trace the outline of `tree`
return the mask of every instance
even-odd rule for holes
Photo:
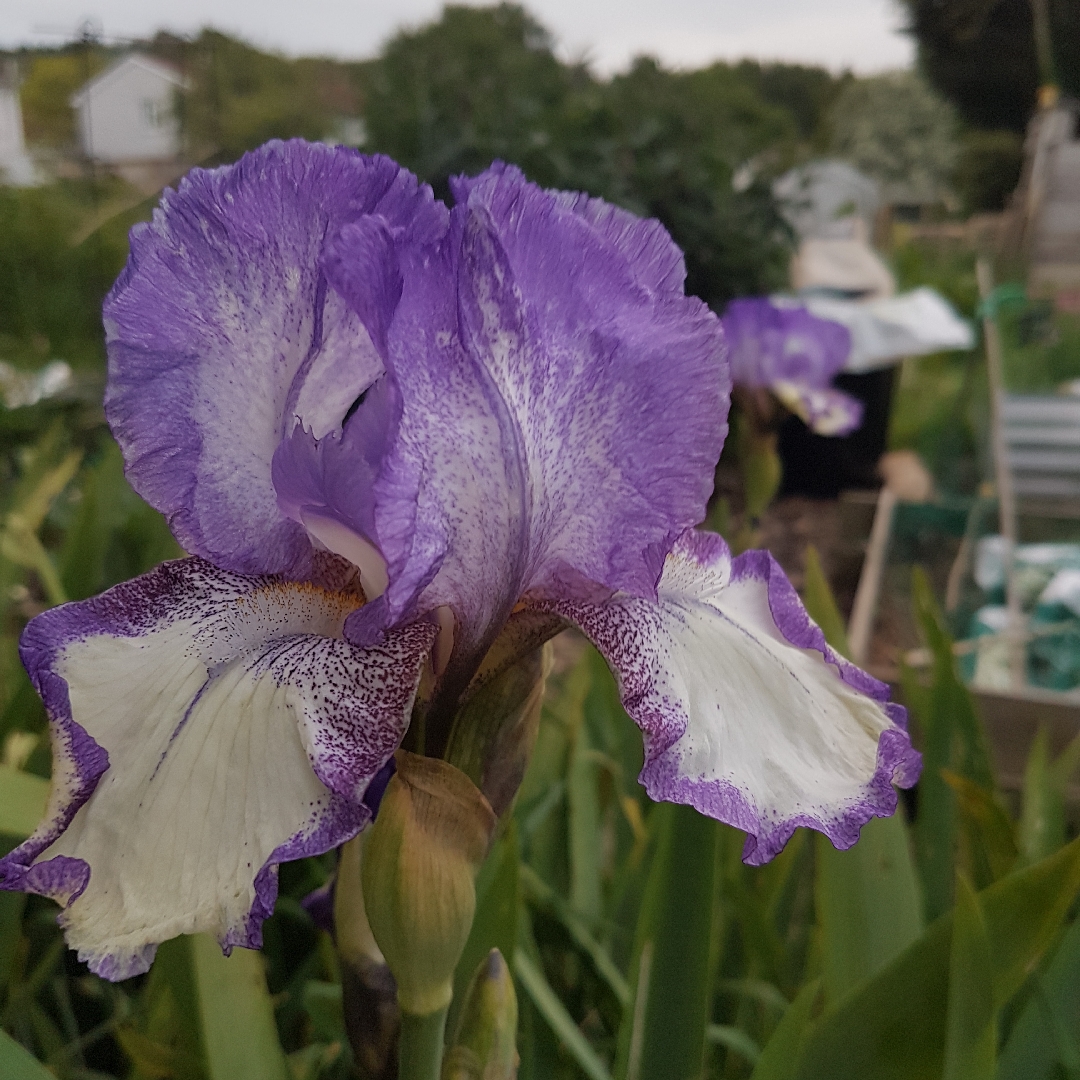
[[[108,54],[92,45],[72,45],[63,50],[35,55],[23,66],[26,74],[20,93],[27,142],[67,148],[76,142],[75,119],[70,104],[71,97],[109,62]]]
[[[784,230],[766,179],[787,164],[798,127],[789,112],[763,101],[731,67],[722,64],[686,73],[668,72],[652,59],[639,57],[627,74],[613,78],[603,94],[612,140],[609,170],[599,193],[664,222],[686,254],[689,290],[720,310],[733,296],[768,291],[785,283],[788,254]],[[737,167],[756,160],[755,181],[742,192],[734,192],[731,181]]]
[[[395,36],[368,72],[366,114],[371,148],[389,153],[445,194],[449,175],[480,172],[496,157],[519,165],[530,178],[544,185],[583,190],[663,221],[687,255],[688,288],[717,307],[738,293],[762,291],[783,283],[787,260],[784,230],[763,178],[742,193],[732,191],[732,173],[741,164],[779,146],[777,166],[797,139],[798,128],[789,111],[765,101],[732,67],[721,64],[689,73],[667,71],[652,59],[639,58],[628,73],[603,83],[582,64],[563,64],[555,54],[552,36],[520,6],[505,4],[492,8],[446,7],[437,22]]]
[[[370,73],[367,121],[371,143],[443,190],[449,175],[480,172],[494,157],[516,162],[539,181],[553,184],[568,167],[555,134],[566,127],[565,105],[575,86],[592,83],[584,69],[565,66],[554,56],[552,37],[522,8],[508,3],[491,8],[446,7],[440,19],[418,29],[399,32],[388,44]]]
[[[745,59],[736,64],[735,71],[764,101],[787,111],[794,120],[801,140],[820,142],[826,133],[828,112],[838,96],[855,77],[848,71],[836,77],[824,68],[804,65],[780,63],[762,63],[756,60]]]
[[[966,123],[978,128],[1023,131],[1034,108],[1040,77],[1033,21],[1032,0],[905,0],[910,16],[910,29],[918,42],[919,65],[936,88],[954,103]],[[1080,96],[1080,5],[1074,0],[1046,0],[1053,65],[1062,90]]]
[[[919,204],[940,201],[948,192],[957,154],[957,119],[953,108],[915,72],[895,72],[852,82],[837,100],[832,113],[832,151],[878,181],[890,201]]]
[[[294,61],[276,54],[262,52],[247,44],[212,29],[204,29],[193,41],[160,32],[149,46],[149,51],[179,67],[189,82],[182,100],[183,125],[191,151],[197,160],[211,153],[217,161],[229,161],[273,138],[302,137],[319,140],[329,133],[336,113],[351,104],[354,111],[357,106],[355,96],[334,108],[322,86],[328,79],[335,84],[342,83],[342,66],[331,61],[305,60]]]

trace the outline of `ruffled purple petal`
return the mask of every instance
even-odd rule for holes
[[[574,621],[602,652],[618,678],[623,704],[645,733],[645,764],[640,778],[652,798],[684,803],[748,832],[743,860],[756,865],[775,857],[799,825],[819,829],[839,848],[852,846],[869,818],[893,814],[898,800],[893,785],[911,786],[918,778],[921,758],[909,743],[904,708],[888,701],[888,689],[831,650],[784,575],[768,552],[748,552],[733,560],[721,537],[688,531],[667,558],[657,602],[620,595],[601,605],[548,601],[539,605]]]
[[[367,795],[407,727],[420,674],[434,638],[434,627],[420,623],[395,630],[376,648],[361,650],[341,639],[344,621],[361,601],[356,595],[229,573],[196,558],[168,564],[93,599],[52,609],[29,623],[21,645],[22,658],[48,709],[56,753],[55,779],[45,820],[28,840],[0,862],[0,886],[48,894],[66,906],[62,918],[69,942],[98,974],[119,980],[147,969],[158,943],[180,933],[214,932],[223,946],[259,946],[262,921],[273,911],[279,863],[338,847],[371,819]]]
[[[135,488],[167,517],[183,547],[238,572],[281,572],[299,576],[309,572],[311,546],[304,528],[281,513],[271,477],[271,461],[278,445],[298,421],[318,440],[338,430],[350,406],[384,371],[380,348],[401,285],[387,246],[428,243],[444,232],[447,212],[413,176],[385,158],[296,141],[268,144],[231,166],[209,171],[194,169],[175,190],[166,192],[152,222],[133,229],[129,263],[104,304],[111,375],[105,405]],[[321,266],[325,238],[351,223],[360,234],[367,259],[380,265],[378,285],[361,304],[346,305],[326,285]]]
[[[802,306],[779,307],[766,297],[736,299],[728,306],[722,321],[728,345],[733,380],[737,385],[767,387],[780,380],[818,389],[827,387],[835,375],[842,371],[851,349],[851,333],[841,324],[812,315]]]
[[[349,621],[352,640],[370,640],[376,618],[392,620],[419,612],[450,609],[455,617],[453,666],[466,679],[521,595],[526,591],[586,595],[618,589],[653,597],[665,554],[679,532],[702,518],[726,427],[729,386],[719,323],[702,303],[682,295],[682,258],[661,227],[580,196],[541,191],[513,168],[496,167],[475,180],[458,182],[451,229],[437,256],[417,250],[400,255],[405,286],[388,336],[388,368],[403,397],[398,439],[375,486],[375,530],[388,566],[389,586],[382,605],[369,605]],[[331,245],[328,270],[333,288],[359,304],[367,290],[361,277],[344,273],[363,261],[351,255],[353,240],[346,229]]]

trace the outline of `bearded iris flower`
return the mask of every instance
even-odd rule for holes
[[[136,489],[165,515],[189,555],[91,599],[46,611],[26,627],[21,656],[49,711],[55,763],[47,819],[0,864],[3,885],[57,898],[69,942],[97,973],[116,980],[147,970],[158,943],[183,932],[212,931],[224,947],[257,945],[276,896],[278,864],[339,846],[371,821],[371,796],[407,729],[420,693],[430,748],[496,657],[519,653],[572,623],[605,655],[645,739],[644,785],[652,797],[687,803],[747,831],[745,859],[758,864],[777,854],[797,825],[811,825],[847,847],[870,817],[894,812],[895,784],[913,784],[920,764],[886,688],[834,654],[767,552],[731,556],[720,537],[698,532],[726,428],[730,379],[719,319],[683,291],[683,258],[661,226],[586,196],[540,190],[507,165],[453,183],[452,210],[389,159],[297,142],[269,144],[227,168],[192,172],[132,234],[130,261],[104,304],[110,370],[105,409]]]
[[[843,369],[851,349],[851,334],[845,326],[813,315],[802,306],[778,306],[766,297],[734,299],[721,319],[728,346],[733,381],[738,385],[769,388],[785,406],[797,415],[816,433],[828,436],[849,435],[862,423],[863,406],[860,401],[832,387],[830,382]]]

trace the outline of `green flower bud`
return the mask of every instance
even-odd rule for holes
[[[469,935],[475,910],[475,875],[486,854],[497,819],[486,799],[465,775],[445,761],[397,751],[397,770],[383,797],[376,822],[364,844],[361,872],[364,906],[373,935],[397,981],[401,1010],[421,1017],[446,1007],[451,1000],[453,973]]]
[[[516,1049],[516,1038],[518,1011],[513,981],[507,965],[498,949],[492,949],[474,974],[466,999],[456,1040],[444,1060],[441,1080],[512,1080],[516,1077],[519,1058]]]

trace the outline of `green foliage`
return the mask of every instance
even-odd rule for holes
[[[782,478],[782,463],[777,449],[775,432],[758,433],[746,415],[740,412],[735,416],[734,432],[745,499],[745,513],[749,523],[756,523],[773,499],[779,489]]]
[[[831,152],[848,161],[880,183],[891,201],[902,203],[935,203],[946,199],[956,157],[956,118],[950,106],[915,72],[894,72],[851,82],[840,95],[831,110]]]
[[[993,993],[993,966],[990,954],[990,942],[979,899],[965,879],[961,877],[957,881],[955,910],[950,955],[948,1009],[948,1028],[946,1034],[944,1080],[993,1080],[997,1041]]]
[[[554,57],[552,36],[520,6],[503,4],[487,9],[447,6],[440,19],[419,29],[399,32],[388,44],[371,71],[367,116],[371,143],[414,170],[422,177],[444,188],[447,177],[460,172],[477,173],[497,157],[516,162],[534,179],[551,184],[559,167],[551,157],[564,152],[560,138],[564,104],[577,83],[589,83],[586,72],[566,67]]]
[[[192,42],[161,36],[154,41],[154,51],[175,63],[185,72],[191,87],[182,99],[182,124],[193,155],[197,160],[211,154],[218,161],[229,161],[273,138],[301,137],[317,141],[331,133],[336,115],[356,113],[356,96],[348,68],[329,61],[293,61],[277,54],[265,53],[241,41],[211,29],[205,29]]]
[[[54,1075],[44,1068],[40,1063],[5,1032],[0,1031],[0,1070],[7,1080],[50,1080]]]
[[[738,860],[743,836],[684,807],[651,806],[634,779],[641,763],[640,735],[619,705],[613,681],[595,652],[575,646],[562,673],[553,677],[530,770],[477,881],[477,917],[455,978],[460,1007],[470,976],[493,946],[510,956],[519,1006],[520,1080],[665,1076],[802,1080],[878,1080],[985,1076],[1000,1042],[1001,1080],[1019,1077],[1030,1060],[1047,1080],[1074,1062],[1079,940],[1065,919],[1080,886],[1080,840],[1065,848],[1056,803],[1080,752],[1073,747],[1052,761],[1041,739],[1031,751],[1021,823],[1012,823],[996,799],[980,733],[963,686],[956,682],[940,617],[923,582],[915,588],[923,631],[937,659],[931,684],[913,690],[929,770],[939,763],[938,803],[923,790],[913,831],[900,815],[868,824],[857,847],[842,853],[800,831],[771,865],[749,869]],[[163,946],[149,978],[118,987],[60,970],[63,949],[48,902],[0,893],[0,1017],[4,1029],[62,1077],[96,1075],[203,1080],[236,1076],[345,1080],[352,1060],[345,1039],[340,978],[328,939],[314,931],[295,899],[326,879],[325,859],[283,866],[279,910],[266,926],[263,956],[239,950],[227,961],[207,938],[178,939]],[[39,535],[68,590],[95,590],[109,580],[119,539],[137,517],[112,444],[93,441],[73,478],[58,491],[48,480],[72,449],[62,428],[54,428],[31,451],[18,454],[6,508],[38,502]],[[0,769],[0,828],[12,844],[30,828],[43,807],[45,781],[7,765]],[[842,625],[824,578],[812,568],[805,597],[811,613],[842,649]],[[945,896],[940,917],[924,929],[919,875],[957,874],[957,908]],[[120,569],[143,568],[163,550],[151,532]],[[927,835],[947,837],[947,859],[915,861]],[[20,570],[33,595],[39,592],[32,570]],[[951,732],[945,755],[933,732]],[[79,569],[74,549],[85,551],[87,566]]]
[[[0,765],[0,835],[20,841],[30,834],[44,815],[48,793],[48,783],[41,778],[7,765]]]
[[[809,141],[816,148],[827,145],[830,109],[837,97],[854,78],[849,72],[835,76],[823,68],[783,63],[762,63],[756,60],[743,59],[734,68],[740,79],[749,85],[767,103],[782,108],[792,115],[801,139]]]
[[[109,60],[107,53],[96,47],[72,47],[61,52],[35,56],[27,67],[20,90],[25,136],[28,143],[67,148],[74,144],[76,137],[74,113],[70,106],[70,99],[86,82],[104,68]]]
[[[820,980],[812,980],[805,985],[791,1004],[758,1061],[751,1076],[751,1080],[794,1080],[802,1042],[821,994]]]
[[[949,636],[924,572],[917,566],[913,576],[913,599],[922,634],[934,656],[932,681],[928,695],[918,695],[918,705],[910,702],[923,733],[923,774],[920,784],[920,812],[915,831],[917,859],[922,877],[927,920],[934,920],[951,906],[956,848],[960,841],[960,822],[954,793],[942,771],[948,768],[990,792],[994,784],[985,734],[975,712],[973,700],[958,675]],[[990,877],[987,868],[976,864],[980,882]],[[967,858],[976,858],[969,844]]]
[[[1050,761],[1049,740],[1045,727],[1041,727],[1037,733],[1030,750],[1025,771],[1021,817],[1018,829],[1019,850],[1027,861],[1034,862],[1050,855],[1066,842],[1065,812],[1066,789],[1080,765],[1080,736],[1074,739],[1055,761]]]
[[[824,573],[819,554],[813,545],[808,545],[805,556],[805,579],[803,601],[808,613],[822,630],[828,644],[845,656],[850,655],[845,625]]]
[[[1001,1054],[998,1074],[999,1080],[1048,1080],[1056,1074],[1074,1080],[1080,1077],[1080,996],[1080,920],[1076,920],[1065,934],[1050,963],[1034,976],[1035,988],[1007,1039]]]
[[[688,806],[662,805],[651,816],[655,850],[638,921],[631,964],[631,1004],[623,1013],[615,1075],[618,1080],[634,1080],[666,1074],[683,1077],[698,1076],[702,1071],[716,952],[716,887],[719,858],[719,825]]]
[[[873,820],[864,827],[858,845],[847,851],[836,851],[823,836],[817,838],[816,908],[822,937],[823,979],[828,1003],[840,1001],[847,992],[867,981],[915,941],[923,931],[922,898],[902,812],[892,818]]]
[[[456,1030],[460,1009],[464,1002],[467,989],[479,966],[494,948],[505,957],[513,957],[518,941],[518,924],[521,899],[519,880],[520,853],[516,823],[511,821],[495,844],[479,874],[476,885],[477,906],[472,928],[454,975],[454,994],[447,1026],[451,1034]]]
[[[1046,300],[1032,300],[1025,304],[999,310],[997,317],[1003,345],[1003,376],[1007,389],[1021,393],[1053,393],[1063,381],[1080,378],[1080,315],[1055,311],[1051,302]]]
[[[949,1007],[955,999],[965,1011],[979,1007],[959,990],[950,995],[950,972],[968,970],[970,958],[979,948],[977,942],[957,945],[957,963],[953,965],[951,946],[957,931],[952,911],[933,924],[924,935],[869,982],[824,1013],[804,1034],[796,1076],[801,1080],[920,1080],[936,1080],[943,1075],[949,1031],[970,1028],[967,1019],[950,1017]],[[1020,988],[1028,972],[1048,948],[1080,887],[1080,840],[1050,858],[981,891],[978,898],[989,946],[993,1009],[998,1010]],[[964,934],[977,939],[978,933],[967,925]]]
[[[98,185],[63,183],[45,187],[24,189],[0,187],[0,358],[23,367],[36,367],[53,358],[65,359],[76,368],[101,367],[105,356],[100,304],[127,256],[126,234],[104,231],[77,245],[72,240],[102,199],[107,199],[118,185],[104,182]]]

